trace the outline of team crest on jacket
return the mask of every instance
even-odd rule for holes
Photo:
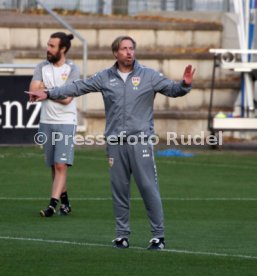
[[[141,80],[141,78],[137,76],[133,76],[135,77],[132,77],[132,83],[134,87],[132,88],[135,90],[137,90]]]

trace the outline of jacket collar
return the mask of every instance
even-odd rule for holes
[[[111,68],[111,70],[115,73],[117,73],[118,65],[117,60]],[[131,71],[133,71],[138,68],[140,67],[140,65],[138,61],[136,60],[135,59],[133,66],[133,70]]]

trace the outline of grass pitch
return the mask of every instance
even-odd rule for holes
[[[42,150],[34,147],[25,148],[0,148],[0,211],[0,275],[155,275],[256,275],[257,267],[257,155],[222,152],[214,152],[200,153],[191,158],[175,157],[160,157],[156,159],[161,194],[164,208],[167,250],[160,252],[150,252],[145,250],[151,237],[149,224],[143,204],[134,182],[132,183],[131,222],[132,233],[130,239],[131,248],[124,250],[113,249],[110,242],[114,237],[114,221],[108,173],[108,166],[104,150],[93,150],[77,149],[75,157],[75,165],[69,170],[68,179],[69,192],[73,211],[70,216],[64,217],[41,218],[38,211],[48,204],[50,188],[50,170],[44,166]]]

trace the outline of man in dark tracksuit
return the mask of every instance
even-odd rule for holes
[[[105,136],[107,140],[107,150],[110,168],[110,175],[114,210],[116,221],[116,238],[113,242],[115,247],[120,248],[129,248],[129,243],[128,238],[130,233],[129,222],[130,200],[130,181],[131,173],[134,177],[144,202],[151,225],[152,238],[147,249],[161,249],[165,248],[164,235],[163,212],[158,185],[157,176],[152,144],[149,138],[154,134],[153,113],[153,104],[156,93],[158,92],[169,97],[185,96],[190,90],[193,77],[195,71],[190,64],[185,69],[182,81],[176,82],[169,80],[161,74],[150,68],[145,67],[139,64],[135,58],[135,53],[136,43],[131,37],[125,36],[121,36],[114,40],[112,47],[112,51],[117,61],[113,67],[103,70],[87,80],[78,80],[69,85],[60,87],[45,91],[30,92],[35,101],[39,101],[47,98],[56,99],[64,98],[70,96],[77,97],[92,92],[101,92],[104,100],[106,116],[106,125]]]

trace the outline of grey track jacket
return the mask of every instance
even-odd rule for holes
[[[119,136],[120,132],[125,132],[126,136],[133,135],[138,135],[143,132],[147,136],[154,134],[153,111],[153,104],[156,92],[158,92],[169,97],[176,97],[185,95],[191,90],[191,86],[187,87],[183,86],[183,81],[175,82],[168,79],[158,72],[150,68],[144,67],[135,61],[133,70],[129,75],[125,83],[121,78],[117,71],[117,64],[96,74],[88,79],[84,80],[78,80],[68,85],[61,87],[55,88],[49,91],[49,97],[52,99],[58,99],[70,96],[77,97],[92,92],[101,92],[104,100],[106,117],[106,123],[105,136]]]

